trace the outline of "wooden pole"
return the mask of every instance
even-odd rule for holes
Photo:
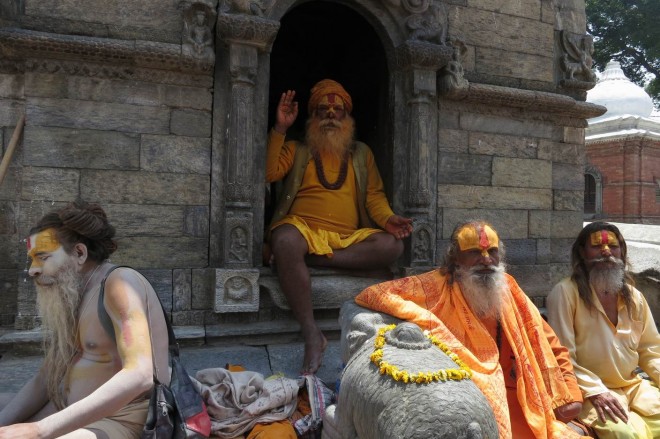
[[[15,128],[12,136],[5,153],[0,164],[0,185],[1,185],[7,172],[12,157],[21,135],[25,121],[25,114],[23,114],[19,120]]]

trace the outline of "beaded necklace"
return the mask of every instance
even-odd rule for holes
[[[340,188],[344,183],[346,179],[347,175],[348,163],[349,151],[347,150],[344,154],[340,167],[340,170],[337,179],[334,183],[329,183],[326,178],[325,175],[322,161],[318,151],[313,151],[312,154],[314,161],[318,178],[321,183],[326,189],[331,190],[336,190]]]

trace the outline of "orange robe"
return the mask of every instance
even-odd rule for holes
[[[553,409],[574,401],[581,401],[581,396],[575,390],[575,378],[568,386],[565,376],[572,377],[572,366],[563,353],[557,361],[555,351],[564,351],[546,337],[546,332],[552,332],[545,324],[537,309],[510,275],[506,275],[511,294],[506,296],[501,317],[502,339],[505,351],[510,350],[510,354],[501,355],[494,337],[484,323],[474,315],[465,301],[457,283],[450,284],[446,276],[436,270],[428,273],[374,285],[362,291],[356,298],[356,304],[415,323],[427,330],[447,344],[473,371],[473,380],[487,398],[494,411],[501,439],[514,438],[507,394],[507,383],[501,362],[503,362],[511,384],[515,383],[515,398],[511,398],[513,415],[517,424],[520,417],[516,413],[522,413],[532,437],[558,439],[581,437],[562,422],[555,418]],[[513,379],[510,374],[514,367],[517,372]]]

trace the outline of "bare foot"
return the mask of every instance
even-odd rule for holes
[[[323,334],[320,330],[317,330],[316,335],[312,334],[305,336],[305,349],[303,367],[301,373],[309,373],[314,374],[321,366],[324,352],[327,345],[327,341]]]

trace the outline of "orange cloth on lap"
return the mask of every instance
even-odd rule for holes
[[[356,297],[357,304],[378,311],[387,313],[401,319],[413,322],[426,329],[445,343],[473,372],[473,380],[487,398],[495,414],[501,438],[512,438],[512,433],[503,371],[499,361],[499,352],[496,342],[485,326],[472,312],[465,301],[457,283],[450,284],[446,276],[436,270],[427,273],[378,284],[367,288]],[[508,339],[515,361],[516,371],[525,371],[516,375],[517,398],[528,425],[536,438],[564,439],[581,437],[568,426],[554,417],[553,409],[575,400],[566,383],[561,369],[543,332],[543,320],[536,308],[510,275],[506,275],[511,294],[506,296],[501,318],[502,338]]]

